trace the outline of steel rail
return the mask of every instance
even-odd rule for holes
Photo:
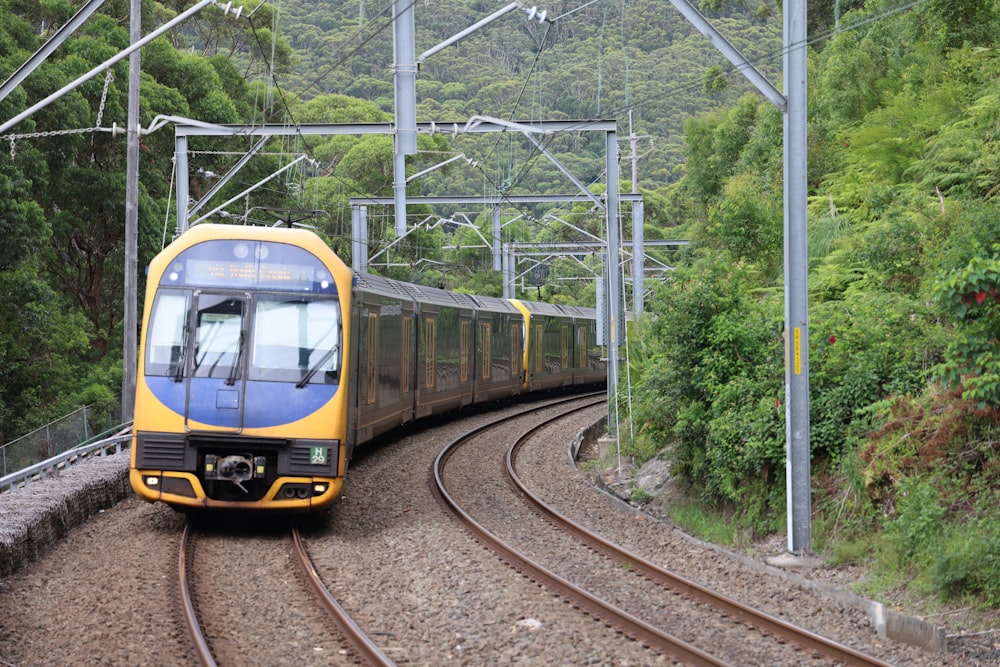
[[[178,571],[184,623],[193,642],[200,664],[206,667],[218,667],[201,629],[193,603],[188,583],[186,555],[189,547],[192,528],[189,522],[185,527],[180,540]]]
[[[548,517],[556,525],[577,537],[587,546],[623,563],[655,582],[713,607],[750,627],[778,636],[852,667],[892,667],[885,662],[766,613],[694,582],[680,575],[662,568],[634,553],[628,551],[596,534],[557,511],[529,489],[516,473],[516,457],[522,446],[549,422],[538,425],[526,432],[508,448],[506,458],[506,472],[510,482],[535,508]]]
[[[457,448],[472,438],[507,421],[549,408],[555,404],[551,403],[507,416],[471,430],[452,441],[437,456],[433,467],[434,489],[436,496],[468,530],[509,564],[534,582],[540,583],[606,625],[615,627],[628,638],[643,642],[643,646],[652,647],[688,664],[721,667],[729,664],[676,637],[661,630],[596,597],[587,591],[562,578],[503,542],[463,510],[445,488],[443,473],[444,465]],[[600,399],[561,414],[543,423],[548,423],[572,413],[603,403],[606,399],[602,392]],[[578,396],[563,402],[577,401],[582,397]]]
[[[360,627],[333,596],[319,575],[305,547],[297,527],[293,527],[291,532],[294,548],[300,565],[314,591],[333,618],[347,641],[358,656],[369,664],[390,667],[396,665]]]

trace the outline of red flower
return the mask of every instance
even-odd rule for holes
[[[829,343],[832,344],[836,343],[837,338],[836,337],[835,335],[831,335],[829,338]]]

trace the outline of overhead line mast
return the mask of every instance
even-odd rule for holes
[[[781,93],[686,0],[671,0],[672,4],[783,113],[784,167],[784,237],[786,445],[786,469],[787,551],[800,555],[811,552],[811,471],[809,403],[807,196],[807,0],[786,0],[783,4],[783,77],[785,93]]]

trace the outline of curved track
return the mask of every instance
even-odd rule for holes
[[[566,601],[619,628],[631,638],[643,641],[644,645],[655,646],[667,653],[690,664],[720,666],[728,663],[715,660],[711,655],[608,604],[581,588],[551,572],[540,564],[525,557],[514,548],[496,537],[464,510],[445,488],[443,469],[446,462],[456,449],[469,440],[496,426],[495,422],[468,432],[450,443],[436,459],[433,472],[438,497],[476,537],[491,548],[503,559],[534,581],[538,581],[564,597]],[[588,408],[601,403],[605,398],[590,401],[570,412]],[[561,418],[564,414],[542,423]],[[579,399],[569,399],[567,403]]]
[[[574,412],[592,407],[597,401],[570,409],[527,430],[506,452],[507,474],[516,493],[524,498],[550,522],[571,534],[588,549],[615,560],[617,569],[638,573],[667,592],[667,606],[685,609],[674,613],[689,616],[713,616],[714,620],[704,622],[727,626],[739,625],[743,631],[725,630],[731,636],[749,633],[759,636],[754,641],[773,642],[774,651],[790,655],[784,660],[817,659],[823,664],[882,665],[887,664],[778,619],[684,579],[619,548],[558,514],[526,488],[516,473],[516,458],[521,446],[543,427]],[[731,663],[704,650],[704,641],[682,639],[665,630],[662,619],[639,612],[633,614],[603,599],[586,585],[577,585],[538,559],[531,558],[483,525],[461,507],[445,487],[443,470],[448,459],[464,444],[486,430],[488,425],[454,440],[438,457],[434,466],[434,476],[438,497],[478,539],[498,553],[500,557],[532,580],[543,584],[566,601],[582,609],[618,632],[688,664],[707,665],[723,665]],[[741,664],[742,658],[727,658],[735,664]],[[654,595],[647,582],[644,587]]]
[[[527,441],[546,424],[541,424],[531,429],[507,449],[505,471],[511,484],[526,498],[535,509],[544,515],[559,528],[573,534],[588,548],[602,553],[624,565],[639,571],[651,582],[717,608],[722,615],[735,619],[751,628],[756,628],[777,638],[789,641],[846,665],[890,667],[886,663],[796,626],[718,593],[658,566],[606,540],[558,512],[527,488],[517,473],[517,454]]]

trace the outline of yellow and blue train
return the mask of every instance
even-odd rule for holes
[[[597,337],[596,310],[464,294],[354,272],[314,233],[301,229],[203,224],[191,228],[156,256],[149,266],[140,344],[131,461],[130,482],[137,495],[150,502],[163,501],[176,509],[317,510],[329,506],[340,494],[353,449],[398,426],[420,418],[530,392],[606,382],[607,369]]]

